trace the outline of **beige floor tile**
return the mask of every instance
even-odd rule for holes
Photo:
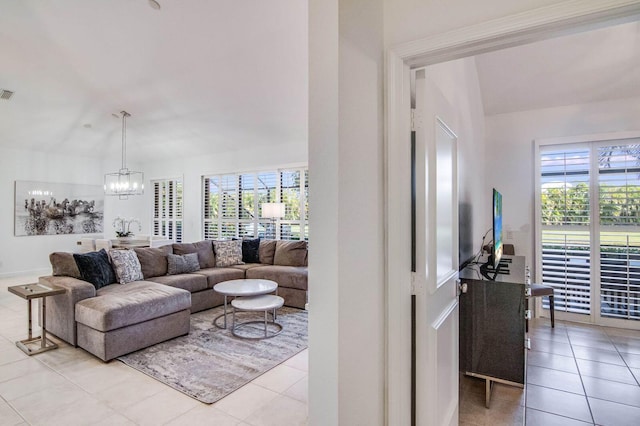
[[[70,384],[67,380],[57,373],[50,370],[45,370],[25,375],[0,383],[0,394],[6,401],[12,401],[23,396],[46,389]]]
[[[146,399],[167,389],[167,386],[158,381],[139,373],[138,377],[129,377],[124,380],[119,382],[112,386],[104,389],[94,394],[94,396],[108,405],[112,408],[118,410],[122,410]]]
[[[620,353],[626,364],[631,368],[640,368],[640,355],[638,354],[632,354]]]
[[[526,413],[526,426],[583,426],[592,425],[592,423],[588,423],[577,420],[548,413],[533,409],[527,408]]]
[[[575,360],[572,356],[567,356],[544,352],[540,352],[531,350],[527,352],[527,359],[528,365],[538,366],[567,372],[571,373],[578,374],[578,369]]]
[[[628,367],[577,359],[577,362],[580,373],[583,376],[593,377],[630,384],[635,384],[637,383]]]
[[[223,412],[208,404],[201,404],[186,413],[171,421],[166,424],[168,426],[184,426],[203,425],[228,426],[236,426],[242,421]]]
[[[139,402],[131,406],[124,409],[121,414],[135,422],[136,424],[153,426],[163,424],[176,418],[192,409],[196,406],[201,403],[177,391],[167,387],[168,388]]]
[[[624,361],[618,352],[614,350],[605,350],[597,348],[584,346],[572,345],[573,350],[576,359],[584,359],[593,361],[619,365],[625,365]]]
[[[0,365],[4,365],[29,358],[27,355],[14,345],[12,346],[0,348]]]
[[[216,408],[234,417],[244,420],[255,411],[270,403],[278,396],[278,393],[254,384],[250,383],[237,390],[214,404]]]
[[[0,400],[0,426],[12,426],[21,424],[25,421],[8,403],[1,399]]]
[[[255,379],[252,383],[266,388],[278,393],[282,393],[287,389],[307,375],[307,373],[298,369],[284,365],[279,365]]]
[[[90,425],[111,417],[117,417],[117,413],[109,407],[92,397],[87,395],[71,404],[65,405],[49,411],[45,415],[29,420],[32,425],[52,426]]]
[[[28,394],[11,401],[12,406],[28,421],[32,423],[46,417],[50,412],[54,412],[66,409],[68,407],[73,407],[76,402],[88,397],[88,394],[69,383],[64,384],[43,389]]]
[[[298,369],[303,371],[308,372],[308,362],[309,358],[308,349],[305,349],[291,358],[284,362],[284,365]]]
[[[308,380],[308,376],[306,376],[286,390],[283,394],[294,399],[302,402],[308,405],[308,388],[309,384]]]
[[[308,424],[307,406],[299,401],[282,395],[257,410],[246,419],[246,422],[253,426],[280,426],[284,425],[291,426],[302,426]]]
[[[115,412],[114,413],[104,417],[103,419],[92,425],[93,426],[137,426],[134,422],[122,415]]]
[[[583,381],[587,396],[629,405],[635,406],[640,408],[640,386],[633,384],[627,384],[589,377],[583,377]],[[640,417],[638,421],[640,424]]]
[[[588,406],[586,397],[583,395],[579,395],[548,388],[531,385],[527,385],[527,408],[531,408],[574,419],[588,422],[592,422],[591,414]]]
[[[71,367],[61,371],[62,374],[81,388],[92,394],[95,394],[125,381],[134,375],[135,371],[119,362],[113,362],[106,364],[96,365],[78,370],[73,370]]]
[[[640,408],[612,402],[600,400],[595,398],[589,398],[589,402],[596,424],[601,425],[626,426],[638,426],[640,419]]]
[[[584,391],[581,380],[580,375],[536,366],[530,366],[527,370],[527,384],[541,386],[578,394],[584,395]]]
[[[18,361],[2,365],[0,365],[0,383],[26,375],[41,372],[52,371],[34,358],[26,358]]]

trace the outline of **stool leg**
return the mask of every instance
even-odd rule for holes
[[[552,328],[555,328],[554,315],[554,296],[552,295],[549,296],[550,312]]]
[[[525,322],[525,332],[528,333],[528,320],[526,317]],[[530,307],[530,300],[528,297],[526,300],[526,306],[528,310]]]

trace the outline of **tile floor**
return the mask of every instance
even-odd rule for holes
[[[37,281],[37,276],[24,276],[0,279],[0,426],[27,425],[188,425],[211,424],[219,426],[232,426],[307,425],[308,351],[304,351],[214,404],[203,404],[117,361],[104,363],[86,352],[62,343],[59,349],[28,357],[15,346],[15,341],[26,338],[27,318],[26,301],[8,292],[6,287]]]
[[[6,291],[7,286],[37,281],[35,277],[0,278],[0,425],[163,425],[183,425],[214,424],[220,426],[307,425],[308,351],[303,352],[214,404],[203,404],[172,389],[117,361],[104,363],[84,351],[62,343],[59,349],[30,357],[22,353],[13,343],[26,336],[26,301]],[[608,425],[619,426],[640,424],[640,331],[603,328],[557,321],[555,329],[551,329],[546,319],[531,322],[532,349],[528,351],[527,388],[522,389],[495,384],[490,410],[484,407],[484,381],[463,376],[460,381],[460,424],[465,425]]]
[[[640,331],[599,327],[567,322],[556,321],[555,329],[551,328],[548,320],[542,319],[530,322],[531,349],[527,355],[527,383],[526,390],[499,384],[495,385],[490,409],[484,408],[484,381],[466,376],[461,377],[460,397],[460,425],[526,425],[530,426],[579,425],[607,425],[613,426],[640,425]]]

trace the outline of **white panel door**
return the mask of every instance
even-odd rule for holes
[[[428,70],[416,72],[415,90],[416,98],[415,124],[416,192],[416,270],[414,277],[416,300],[416,419],[418,425],[435,426],[458,424],[458,306],[457,295],[458,261],[458,224],[457,137],[455,132],[457,115],[442,93],[429,79]]]

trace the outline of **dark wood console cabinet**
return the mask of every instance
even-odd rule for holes
[[[470,266],[460,272],[461,291],[460,298],[460,370],[466,374],[486,380],[486,406],[489,407],[492,383],[498,382],[521,387],[525,385],[525,358],[526,354],[525,339],[526,303],[526,273],[525,258],[521,256],[504,256],[512,261],[508,264],[509,274],[498,274],[493,282],[482,277],[477,266]]]

